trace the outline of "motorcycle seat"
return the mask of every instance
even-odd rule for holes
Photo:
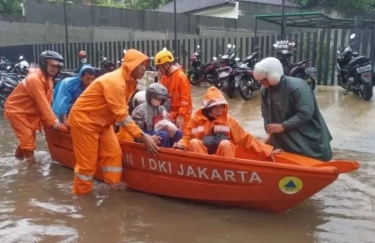
[[[211,65],[211,63],[203,63],[201,66],[203,69]]]
[[[234,69],[241,70],[251,71],[252,69],[248,67],[237,67]]]
[[[297,62],[296,65],[301,65],[309,61],[307,60],[302,60],[304,61]]]

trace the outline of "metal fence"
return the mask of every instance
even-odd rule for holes
[[[84,43],[70,43],[67,49],[64,43],[48,44],[41,44],[21,46],[0,47],[0,55],[4,55],[12,60],[16,60],[19,55],[23,55],[29,62],[36,61],[39,54],[44,50],[48,49],[56,51],[63,54],[66,59],[66,68],[71,69],[75,69],[78,65],[78,51],[85,50],[88,55],[88,62],[96,66],[100,66],[100,56],[103,55],[109,58],[115,62],[123,58],[123,49],[135,48],[150,56],[154,55],[165,46],[171,50],[174,45],[174,41],[166,40],[144,40],[142,41],[128,41],[106,42]],[[344,30],[322,30],[313,32],[297,33],[288,36],[296,42],[297,54],[293,56],[291,61],[294,62],[309,58],[318,71],[318,85],[335,85],[336,81],[335,68],[338,47],[345,47],[349,40],[349,32]],[[192,53],[196,50],[198,43],[202,48],[201,56],[204,62],[210,62],[213,56],[217,56],[226,52],[226,47],[228,43],[235,44],[238,50],[238,57],[244,58],[252,52],[257,43],[262,52],[261,57],[274,56],[273,43],[281,37],[277,35],[268,35],[266,36],[242,38],[216,38],[182,39],[178,39],[178,47],[179,61],[185,68],[189,68],[189,60]],[[375,55],[374,31],[367,30],[357,31],[355,50],[361,55],[365,55],[374,60]]]

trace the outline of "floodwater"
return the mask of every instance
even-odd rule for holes
[[[17,142],[7,122],[0,117],[0,243],[25,242],[107,242],[111,243],[124,242],[160,242],[183,243],[188,242],[237,243],[248,242],[255,243],[282,242],[310,243],[308,242],[343,243],[375,242],[375,109],[375,101],[366,102],[352,94],[344,95],[339,87],[319,87],[316,93],[320,107],[333,136],[332,145],[335,151],[335,158],[358,160],[361,165],[360,169],[349,174],[340,175],[339,179],[331,185],[308,200],[282,215],[238,209],[232,209],[196,204],[130,191],[112,191],[100,182],[96,182],[93,193],[84,197],[76,197],[71,194],[73,171],[51,160],[43,136],[38,137],[38,166],[15,160],[13,155]],[[250,101],[244,101],[239,96],[230,100],[230,113],[239,120],[244,127],[260,139],[265,138],[259,104],[260,96],[257,92]],[[206,87],[193,87],[195,109],[199,107]]]

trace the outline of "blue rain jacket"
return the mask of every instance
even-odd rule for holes
[[[81,75],[84,70],[89,69],[96,70],[92,66],[88,65],[83,65],[76,77],[71,77],[63,79],[55,88],[53,98],[54,96],[53,106],[52,104],[52,109],[56,116],[60,119],[63,114],[68,115],[72,106],[76,100],[81,94],[85,88],[81,80]]]

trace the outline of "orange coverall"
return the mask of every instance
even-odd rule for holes
[[[173,119],[175,121],[179,115],[184,117],[184,124],[182,130],[184,131],[187,125],[190,120],[192,112],[192,107],[191,88],[190,83],[184,72],[182,68],[174,70],[171,74],[162,76],[160,83],[164,85],[168,90],[170,99],[170,110],[169,112]]]
[[[103,173],[105,182],[109,184],[115,184],[120,182],[122,171],[122,151],[112,125],[119,122],[125,125],[120,128],[124,129],[135,138],[140,138],[142,135],[142,131],[134,122],[128,112],[128,101],[135,91],[138,82],[131,77],[131,72],[142,63],[149,59],[147,56],[137,50],[131,49],[126,52],[124,61],[121,68],[97,78],[81,95],[76,101],[72,108],[68,119],[70,126],[76,160],[73,192],[77,194],[86,194],[92,190],[92,179],[97,167],[98,160]]]
[[[273,147],[259,141],[243,129],[236,120],[227,113],[228,109],[228,104],[221,91],[214,87],[210,87],[204,96],[203,103],[203,107],[197,111],[186,128],[184,136],[179,144],[186,148],[190,151],[204,154],[208,154],[207,149],[202,142],[203,136],[210,135],[212,130],[215,132],[224,132],[229,139],[221,141],[215,153],[217,155],[228,157],[235,157],[236,153],[236,145],[250,154],[256,154],[260,160],[266,160],[270,157]],[[224,104],[225,108],[220,117],[212,121],[209,120],[202,112],[203,108],[208,108],[216,105],[220,105]]]
[[[51,77],[47,80],[40,69],[37,69],[31,73],[20,83],[6,100],[5,104],[4,113],[5,118],[8,119],[19,141],[18,147],[16,151],[17,155],[28,157],[32,156],[36,146],[36,130],[41,131],[41,127],[40,122],[43,121],[47,127],[52,127],[57,120],[57,118],[54,114],[51,108],[53,89],[53,81]]]

